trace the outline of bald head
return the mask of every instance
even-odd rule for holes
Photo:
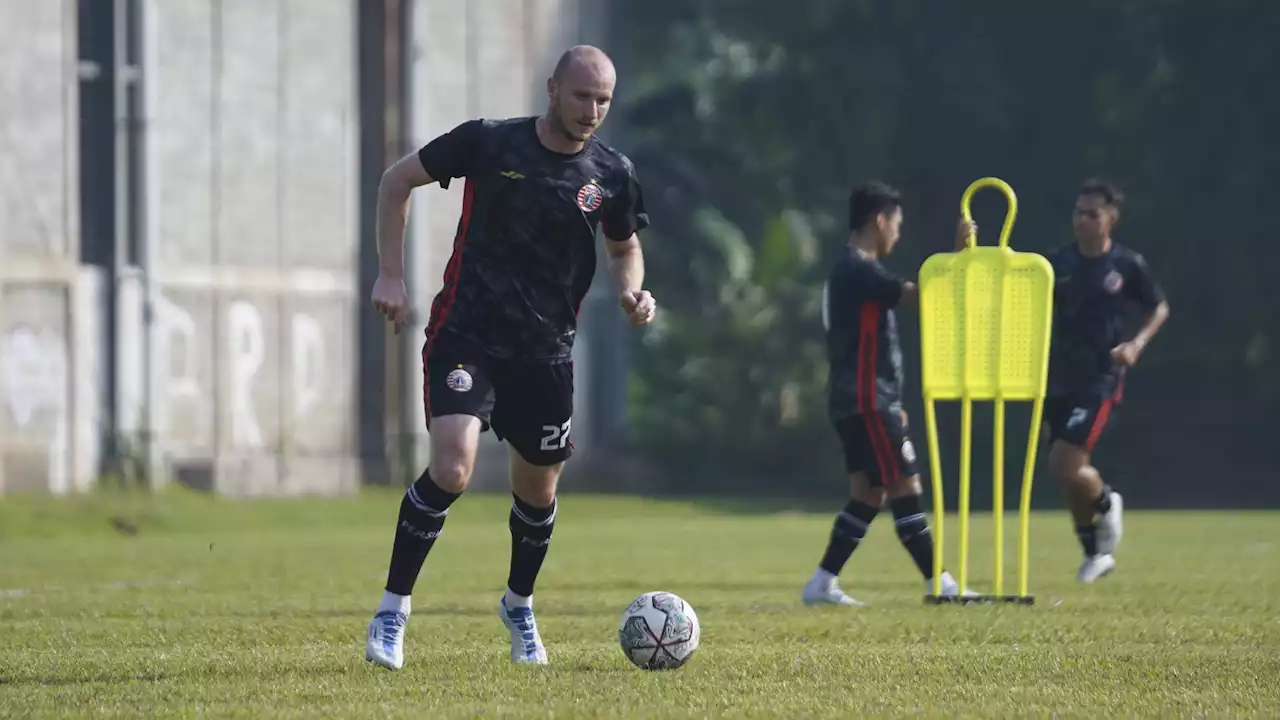
[[[547,80],[548,104],[547,117],[558,136],[575,147],[587,141],[603,121],[610,107],[616,81],[616,73],[613,63],[605,53],[595,46],[579,45],[570,48],[562,54],[551,77]]]
[[[559,82],[563,80],[572,73],[583,72],[587,74],[612,78],[616,78],[616,71],[610,58],[599,48],[589,45],[578,45],[570,48],[561,55],[553,72],[552,80]]]

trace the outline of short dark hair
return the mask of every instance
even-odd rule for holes
[[[1125,197],[1121,189],[1111,181],[1103,178],[1094,177],[1086,180],[1082,185],[1077,196],[1094,195],[1100,197],[1109,205],[1118,211],[1122,209]]]
[[[902,207],[902,199],[898,190],[878,180],[871,180],[854,189],[849,198],[848,209],[850,231],[859,231],[870,221],[882,213]]]

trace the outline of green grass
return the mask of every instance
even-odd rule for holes
[[[1280,705],[1280,514],[1262,513],[1129,513],[1118,573],[1089,588],[1073,584],[1078,552],[1064,513],[1039,514],[1033,521],[1032,578],[1036,607],[924,607],[922,583],[883,517],[845,571],[845,586],[873,606],[860,609],[803,607],[797,597],[826,540],[830,514],[567,495],[536,599],[552,666],[511,668],[496,607],[507,565],[506,497],[473,495],[459,503],[420,581],[404,671],[390,674],[363,662],[363,633],[381,591],[398,495],[372,492],[357,499],[237,502],[170,493],[155,498],[104,495],[62,502],[24,498],[0,499],[0,716],[106,716],[549,717],[864,717],[873,715],[1150,717],[1275,715]],[[670,673],[631,668],[616,645],[618,615],[637,594],[654,588],[677,592],[699,611],[704,644],[687,667]],[[973,584],[985,590],[991,554],[985,519],[975,519]],[[1013,532],[1009,532],[1008,583],[1015,579]]]

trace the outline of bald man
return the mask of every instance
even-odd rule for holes
[[[596,232],[602,228],[610,273],[619,294],[619,306],[632,324],[649,324],[655,313],[655,300],[642,287],[645,266],[636,234],[649,224],[633,163],[594,136],[610,109],[616,78],[613,62],[598,48],[578,45],[564,53],[547,83],[548,109],[539,117],[466,121],[387,169],[379,188],[377,240],[381,271],[372,291],[372,302],[398,332],[406,325],[408,306],[404,274],[403,238],[411,190],[437,181],[444,188],[454,178],[465,178],[460,222],[441,290],[434,298],[423,349],[424,397],[430,440],[430,465],[408,489],[400,506],[384,596],[368,629],[366,658],[391,670],[403,667],[403,639],[410,611],[410,596],[427,555],[441,533],[450,507],[467,488],[475,466],[479,436],[489,428],[508,445],[513,503],[509,518],[512,546],[507,589],[497,608],[510,635],[512,662],[546,664],[547,657],[533,613],[533,589],[554,529],[558,477],[572,452],[573,366],[571,359],[579,309],[596,271]]]

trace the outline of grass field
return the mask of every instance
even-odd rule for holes
[[[505,496],[476,494],[459,502],[420,582],[408,636],[406,668],[397,674],[373,668],[363,661],[363,635],[381,589],[398,495],[378,492],[343,501],[231,502],[171,492],[154,499],[106,495],[64,502],[17,498],[0,499],[0,716],[154,715],[468,718],[687,717],[1046,716],[1276,716],[1280,708],[1280,514],[1255,512],[1177,514],[1129,512],[1117,573],[1090,588],[1072,582],[1079,555],[1065,514],[1036,516],[1032,552],[1036,607],[924,607],[920,580],[883,517],[844,573],[844,584],[871,608],[805,608],[797,597],[825,542],[831,515],[700,504],[566,495],[536,599],[551,666],[512,668],[495,605],[504,583],[509,549]],[[630,600],[651,588],[675,591],[696,607],[703,627],[702,648],[682,671],[650,673],[631,668],[616,645],[617,618]],[[989,574],[990,546],[984,519],[975,528],[975,584]],[[1014,544],[1010,541],[1006,568],[1013,583]]]

